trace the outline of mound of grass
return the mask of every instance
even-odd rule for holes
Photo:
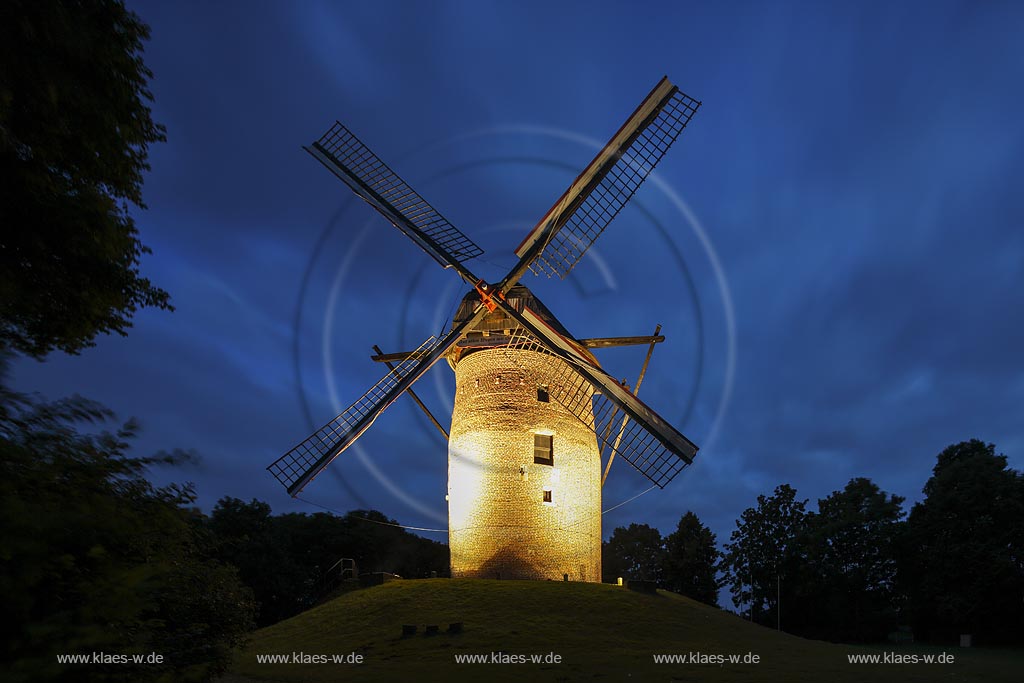
[[[671,593],[641,594],[611,585],[582,583],[438,579],[394,582],[345,594],[295,617],[256,632],[250,645],[237,655],[228,681],[446,681],[577,680],[636,681],[823,681],[829,683],[873,681],[1024,681],[1024,656],[1021,652],[949,648],[945,652],[955,655],[954,663],[850,664],[850,654],[883,654],[886,648],[864,648],[806,640],[749,623],[739,617]],[[499,651],[498,660],[525,657],[526,663],[457,663],[457,655],[484,655],[488,660]],[[655,663],[654,654],[704,655],[706,663]],[[942,648],[892,647],[896,653],[940,656]],[[362,655],[362,664],[331,662],[331,656]],[[257,656],[284,655],[293,660],[286,663],[260,663]],[[326,663],[294,663],[296,653],[300,657],[325,656]],[[418,625],[416,636],[402,638],[402,624]],[[424,635],[425,625],[439,625],[439,635]],[[448,625],[462,622],[462,633],[447,634]],[[743,662],[746,655],[757,655],[758,663]],[[728,655],[739,655],[741,661],[731,662]],[[535,664],[530,655],[542,656]]]

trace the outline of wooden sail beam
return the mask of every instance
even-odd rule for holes
[[[664,342],[666,338],[662,335],[651,335],[648,336],[608,337],[580,339],[579,343],[586,348],[595,349],[637,345],[652,345]],[[400,362],[404,360],[413,352],[401,352],[384,354],[375,348],[377,355],[370,356],[372,361],[385,363]]]

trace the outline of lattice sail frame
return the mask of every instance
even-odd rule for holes
[[[432,335],[417,349],[374,385],[349,407],[269,466],[268,470],[286,487],[291,487],[323,458],[325,450],[330,451],[364,421],[388,395],[401,380],[409,375],[437,345],[438,339]]]
[[[450,349],[465,331],[477,323],[486,314],[486,307],[480,306],[474,315],[461,324],[453,328],[441,339],[431,336],[413,352],[344,411],[275,461],[267,468],[287,489],[293,497],[371,426],[377,417]]]
[[[484,253],[470,238],[456,228],[394,172],[347,128],[338,121],[317,140],[309,151],[347,184],[358,195],[373,206],[400,230],[411,238],[444,267],[451,267],[454,261],[461,263]]]
[[[511,342],[502,348],[508,359],[519,367],[523,379],[539,386],[547,386],[549,398],[561,405],[595,433],[603,453],[616,453],[661,489],[690,464],[668,449],[649,431],[623,414],[618,407],[577,371],[573,369],[574,361],[564,359],[552,353],[544,342],[522,328],[511,332]],[[533,356],[516,352],[534,352]]]
[[[632,197],[692,118],[702,103],[680,91],[664,78],[651,92],[613,138],[580,175],[517,249],[516,253],[522,258],[527,256],[550,224],[550,236],[540,252],[529,264],[529,269],[537,275],[557,276],[564,279]]]

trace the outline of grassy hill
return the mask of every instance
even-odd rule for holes
[[[641,594],[611,585],[577,583],[439,579],[393,582],[340,596],[302,614],[257,632],[247,649],[239,653],[226,682],[265,681],[523,681],[816,681],[1014,681],[1024,680],[1024,652],[946,648],[956,658],[953,664],[849,664],[847,654],[941,654],[944,649],[909,646],[864,648],[805,640],[749,623],[736,616],[670,593]],[[308,655],[344,655],[354,652],[362,655],[365,663],[257,663],[257,655],[296,653]],[[510,655],[560,655],[561,663],[456,663],[455,655],[500,652]],[[654,663],[653,654],[692,653],[707,655],[758,655],[760,663]],[[417,624],[417,636],[402,638],[402,624]],[[425,624],[439,624],[442,633],[432,636],[423,635]],[[451,621],[465,624],[462,634],[445,633]]]

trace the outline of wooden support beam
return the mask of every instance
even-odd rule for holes
[[[578,340],[580,344],[588,348],[603,348],[634,345],[655,344],[665,342],[665,337],[661,335],[654,335],[652,336],[612,337],[604,338],[590,338]]]
[[[581,339],[577,341],[586,348],[605,348],[647,344],[651,345],[664,342],[666,337],[660,335],[647,336],[613,337]],[[379,352],[371,357],[371,361],[384,363],[401,362],[409,356],[412,352],[401,352],[386,354]]]
[[[629,419],[628,415],[624,415],[617,435],[615,441],[610,450],[608,460],[602,478],[601,485],[603,487],[606,480],[615,457],[616,450],[619,446]],[[633,390],[633,395],[636,396],[642,383],[656,343],[658,342],[652,340],[658,337],[661,329],[660,323],[656,328],[655,332],[650,341],[648,350],[642,365],[638,380]]]
[[[410,386],[406,391],[410,396],[422,410],[447,441],[449,438],[449,434],[432,414]],[[374,344],[373,349],[378,355],[372,358],[384,358],[388,355],[394,356],[400,354],[384,354],[378,346]],[[390,370],[395,369],[389,360],[382,360]],[[409,353],[401,354],[403,358],[409,355]]]
[[[403,361],[411,355],[412,351],[383,354],[376,345],[373,349],[377,350],[377,355],[370,356],[372,361],[388,364],[390,368],[390,363]]]

